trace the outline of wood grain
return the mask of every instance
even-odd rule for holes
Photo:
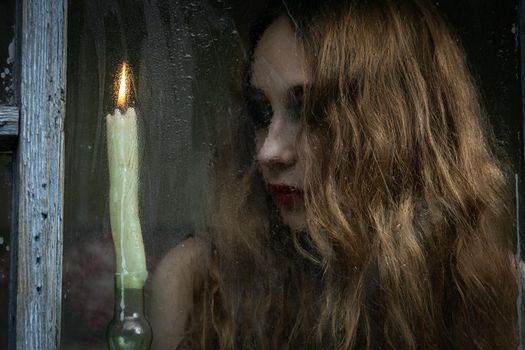
[[[23,0],[19,19],[22,23],[20,41],[20,125],[18,145],[15,153],[17,224],[18,242],[16,320],[16,349],[58,349],[60,342],[61,288],[62,266],[62,228],[64,175],[64,137],[63,132],[65,111],[67,0]]]

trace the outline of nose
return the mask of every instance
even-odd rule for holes
[[[280,168],[293,166],[297,160],[296,144],[297,132],[297,127],[293,125],[283,118],[280,118],[275,114],[271,123],[266,131],[263,135],[258,136],[257,144],[260,145],[257,154],[257,160],[260,165],[270,168]]]

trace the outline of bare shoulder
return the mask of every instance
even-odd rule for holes
[[[153,345],[153,349],[174,349],[181,341],[186,331],[188,320],[194,311],[193,298],[195,290],[201,288],[203,275],[206,264],[207,252],[205,244],[200,239],[190,238],[185,240],[169,251],[161,261],[153,277],[152,290],[152,306],[151,311],[152,325],[155,336]]]
[[[188,238],[173,248],[164,256],[156,270],[153,281],[154,284],[162,281],[164,283],[178,277],[200,274],[204,268],[207,257],[205,243],[199,239],[193,238]]]

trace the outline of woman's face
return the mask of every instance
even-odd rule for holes
[[[288,19],[282,16],[268,27],[255,48],[248,97],[248,106],[256,128],[256,150],[257,161],[268,190],[271,194],[284,223],[294,230],[301,230],[306,228],[306,219],[303,194],[304,182],[304,167],[298,142],[302,124],[302,106],[303,92],[309,80],[307,72],[305,55],[302,45],[297,39]]]

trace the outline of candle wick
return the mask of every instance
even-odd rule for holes
[[[128,84],[129,79],[128,76],[128,69],[127,64],[125,61],[122,65],[121,71],[120,73],[119,84],[117,100],[117,107],[123,109],[121,110],[125,110],[127,106],[128,94],[128,89],[129,91]]]

